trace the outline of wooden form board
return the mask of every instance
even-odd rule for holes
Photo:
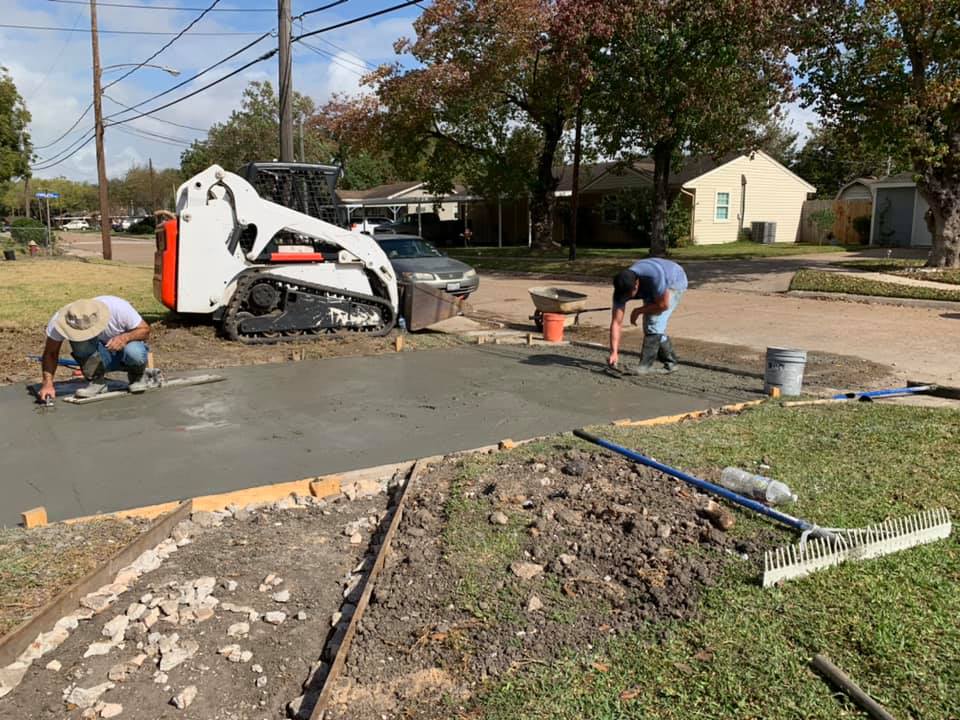
[[[182,521],[189,518],[192,511],[192,503],[188,501],[179,504],[173,511],[156,520],[148,529],[98,567],[56,596],[31,618],[0,639],[0,668],[10,664],[30,645],[39,633],[49,631],[60,618],[77,609],[81,598],[105,585],[112,583],[118,571],[133,562],[146,550],[154,547],[170,535],[174,527]]]
[[[362,593],[335,655],[309,720],[320,720],[323,716],[332,696],[334,686],[343,668],[359,623],[362,619],[371,597],[375,583],[389,555],[392,541],[401,521],[406,500],[426,464],[424,460],[415,463],[394,507],[390,522],[376,557],[365,581]]]

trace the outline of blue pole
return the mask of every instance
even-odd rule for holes
[[[873,398],[892,397],[904,395],[921,394],[931,391],[936,387],[932,385],[885,389],[871,391],[840,393],[831,397],[835,400],[868,400]]]
[[[737,504],[769,517],[799,531],[815,530],[816,526],[809,522],[778,511],[750,498],[741,495],[723,487],[696,477],[661,463],[637,452],[590,434],[581,429],[573,430],[573,435],[624,456],[636,462],[683,481],[706,492],[712,493]]]

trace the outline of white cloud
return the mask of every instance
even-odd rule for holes
[[[816,125],[820,122],[820,117],[812,108],[803,108],[799,102],[795,102],[784,106],[785,115],[787,122],[798,135],[798,140],[797,144],[800,148],[806,143],[811,134],[808,125]]]
[[[64,33],[5,29],[0,30],[0,63],[9,70],[32,115],[30,131],[35,147],[50,142],[63,133],[90,103],[92,95],[91,51],[88,32]],[[296,51],[294,55],[294,87],[313,97],[319,107],[335,92],[356,92],[362,65],[395,60],[392,44],[398,37],[412,35],[412,19],[400,16],[390,16],[314,37],[311,43],[334,55],[334,58]],[[252,40],[256,36],[187,36],[180,39],[153,62],[181,70],[176,80],[160,70],[145,68],[106,91],[109,96],[130,106],[174,85]],[[202,129],[224,120],[239,104],[242,91],[249,81],[268,79],[276,85],[277,63],[271,58],[212,88],[157,114],[159,118]],[[107,128],[105,143],[109,176],[122,175],[130,166],[152,160],[156,167],[178,167],[181,147]],[[86,28],[89,22],[87,6],[41,2],[37,0],[5,0],[3,22],[13,24]],[[98,15],[100,28],[178,32],[196,16],[196,12],[154,12],[102,6]],[[101,34],[102,66],[139,62],[168,41],[171,37]],[[275,15],[220,14],[207,16],[195,27],[198,32],[265,31],[275,25]],[[91,142],[63,163],[35,174],[39,177],[65,176],[85,180],[96,180],[95,144]],[[145,106],[150,108],[184,94],[232,70],[275,45],[275,37],[268,37],[254,48],[189,85]],[[153,118],[141,118],[125,125],[187,142],[204,137],[204,132],[172,126]],[[37,150],[38,162],[54,157],[94,126],[91,111],[68,137],[49,148]],[[120,112],[122,108],[105,98],[103,104],[105,117]],[[309,22],[305,28],[295,25],[294,34],[323,26]],[[104,76],[105,83],[120,76],[123,71],[108,71]],[[352,16],[348,12],[341,17],[325,16],[324,25]]]

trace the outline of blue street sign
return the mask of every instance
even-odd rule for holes
[[[59,199],[60,195],[58,193],[48,192],[35,192],[35,197],[39,199]]]

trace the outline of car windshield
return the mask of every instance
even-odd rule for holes
[[[428,257],[437,257],[442,255],[436,248],[429,243],[419,239],[407,238],[401,239],[385,239],[377,241],[390,259],[405,258]]]

